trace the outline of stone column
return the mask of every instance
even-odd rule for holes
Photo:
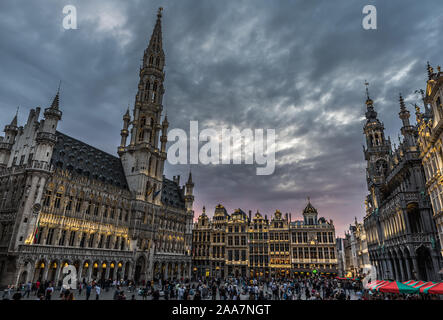
[[[392,263],[390,259],[386,259],[387,267],[387,273],[386,277],[389,278],[393,278],[394,276],[392,265]]]
[[[404,262],[405,260],[405,262],[407,277],[408,279],[407,280],[413,279],[412,278],[412,276],[409,264],[409,258],[405,258]]]
[[[393,264],[395,274],[393,278],[396,280],[401,280],[400,277],[401,279],[399,272],[396,261],[397,260],[396,258],[392,258],[392,266]]]
[[[83,270],[84,262],[81,261],[77,272],[77,281],[80,282],[82,281],[82,274]]]
[[[50,266],[48,262],[45,262],[45,266],[42,278],[42,282],[46,281],[47,279],[49,268]]]
[[[121,273],[120,278],[122,278],[117,280],[119,280],[124,279],[125,275],[126,262],[125,264],[124,262],[121,269]]]
[[[93,265],[94,264],[90,263],[86,273],[86,277],[85,277],[87,282],[89,282],[93,279],[91,279],[92,277]]]
[[[114,264],[114,267],[112,277],[113,280],[118,280],[117,277],[118,263]]]
[[[400,280],[402,281],[407,280],[405,276],[404,267],[403,269],[402,259],[400,258],[399,257],[398,262],[400,270],[401,278]]]
[[[55,285],[58,285],[58,283],[60,276],[61,271],[63,267],[61,263],[58,263],[57,266],[57,268],[55,276],[55,281],[54,279]]]
[[[110,270],[110,264],[108,263],[106,268],[105,275],[105,279],[108,279],[109,278]]]
[[[413,265],[413,270],[412,272],[414,280],[420,280],[418,279],[420,276],[418,267],[418,263],[416,257],[416,256],[411,256],[412,261]]]

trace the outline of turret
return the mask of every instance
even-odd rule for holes
[[[192,180],[192,174],[190,170],[188,180],[186,183],[185,202],[185,204],[187,211],[188,212],[193,214],[193,207],[194,197],[193,192],[194,184]]]
[[[409,121],[410,115],[409,111],[406,108],[402,95],[400,94],[399,98],[400,108],[399,116],[402,121],[403,125],[401,129],[401,132],[405,139],[406,140],[404,140],[407,146],[412,146],[416,144],[415,137],[415,130],[414,126],[411,126]]]
[[[40,162],[49,164],[52,154],[53,148],[56,142],[56,135],[55,135],[58,123],[61,119],[62,113],[59,109],[59,90],[58,90],[52,102],[51,106],[45,109],[44,114],[44,120],[41,121],[41,126],[37,134],[36,139],[36,152],[34,156],[35,160]]]
[[[123,117],[123,128],[121,131],[121,143],[119,149],[118,147],[118,151],[119,155],[124,152],[124,151],[129,133],[129,131],[128,130],[130,121],[129,106],[126,112]]]
[[[17,118],[18,114],[18,108],[15,116],[9,125],[6,125],[4,130],[5,134],[5,135],[4,139],[0,139],[0,167],[6,167],[8,164],[11,153],[12,147],[15,141],[15,139],[18,133],[18,128],[17,124],[18,122]]]

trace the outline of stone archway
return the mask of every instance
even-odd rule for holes
[[[417,269],[419,280],[428,281],[430,281],[434,272],[433,264],[431,256],[431,253],[429,249],[423,245],[422,245],[416,249],[417,258],[418,270]]]
[[[18,285],[19,284],[23,284],[27,282],[28,272],[29,271],[25,270],[23,271],[22,271],[19,277]]]
[[[135,268],[134,279],[135,283],[137,283],[142,280],[144,271],[145,269],[146,261],[144,257],[142,256],[140,256],[137,260]]]
[[[47,264],[45,260],[43,258],[36,263],[34,271],[33,282],[38,282],[36,281],[42,282],[43,280],[45,268],[47,268]]]
[[[57,269],[59,266],[58,260],[54,260],[48,265],[49,269],[48,273],[47,280],[52,282],[55,283],[57,274]]]

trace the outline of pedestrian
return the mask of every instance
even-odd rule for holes
[[[96,292],[96,300],[99,300],[100,295],[101,291],[101,287],[97,284],[95,288]]]
[[[26,285],[25,293],[23,297],[26,297],[27,294],[28,299],[31,291],[32,285],[32,284],[29,280],[28,283]]]
[[[90,283],[88,283],[86,287],[86,300],[89,300],[91,293],[92,287]]]
[[[47,300],[51,300],[51,297],[54,290],[53,286],[52,288],[52,284],[53,283],[49,284],[45,291],[45,299]]]

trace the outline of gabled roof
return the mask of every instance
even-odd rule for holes
[[[177,208],[181,209],[185,209],[184,195],[183,194],[182,190],[179,185],[175,182],[164,177],[163,178],[163,184],[161,200],[163,204]]]
[[[52,154],[51,163],[56,167],[111,184],[128,190],[127,182],[120,159],[116,157],[69,136],[57,131],[56,133],[57,141]]]

